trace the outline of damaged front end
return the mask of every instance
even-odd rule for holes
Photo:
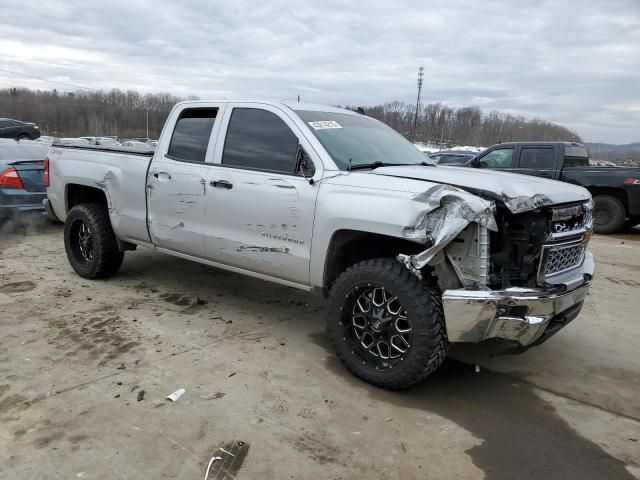
[[[443,292],[443,303],[449,340],[453,342],[478,342],[491,338],[497,338],[514,341],[523,346],[537,344],[549,337],[578,315],[595,271],[593,259],[586,247],[592,232],[592,201],[555,205],[542,194],[530,198],[516,197],[510,199],[484,198],[455,187],[440,185],[413,198],[427,207],[414,226],[404,228],[404,237],[427,245],[425,251],[412,255],[399,255],[397,259],[418,276],[427,271],[434,273]]]
[[[414,197],[413,200],[425,204],[425,211],[418,219],[415,226],[405,227],[403,231],[403,236],[408,239],[422,243],[429,247],[424,251],[411,256],[402,254],[398,255],[398,260],[417,275],[421,277],[421,270],[425,267],[451,242],[457,237],[471,224],[476,224],[481,228],[497,231],[497,226],[494,218],[495,212],[495,206],[494,202],[486,200],[457,188],[446,185],[438,185]]]

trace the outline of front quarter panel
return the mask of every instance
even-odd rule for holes
[[[415,200],[416,195],[438,185],[433,183],[372,175],[368,173],[325,171],[325,179],[320,181],[310,266],[311,287],[321,287],[323,283],[326,256],[334,234],[341,230],[352,230],[404,238],[405,228],[414,226],[424,214],[425,206],[423,202]]]

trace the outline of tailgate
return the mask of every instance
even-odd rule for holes
[[[22,161],[18,161],[10,162],[8,165],[16,169],[26,191],[31,192],[44,193],[46,189],[44,183],[44,164],[43,160],[26,160]]]

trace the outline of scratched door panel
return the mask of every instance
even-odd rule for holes
[[[165,157],[158,161],[154,161],[149,171],[148,180],[148,188],[149,228],[152,240],[156,246],[201,257],[205,257],[205,236],[206,180],[208,173],[209,165],[175,161]]]
[[[263,172],[212,166],[210,172],[210,181],[224,180],[232,184],[232,188],[208,188],[207,208],[208,226],[206,235],[207,256],[213,260],[291,281],[307,284],[315,202],[318,187],[309,185],[308,181],[300,177]]]

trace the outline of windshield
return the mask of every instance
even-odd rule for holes
[[[364,116],[314,111],[298,111],[296,112],[309,127],[312,132],[328,152],[340,170],[348,170],[359,165],[365,165],[379,163],[386,165],[392,165],[421,164],[425,163],[434,164],[432,160],[427,158],[406,139],[389,127],[369,117]]]

